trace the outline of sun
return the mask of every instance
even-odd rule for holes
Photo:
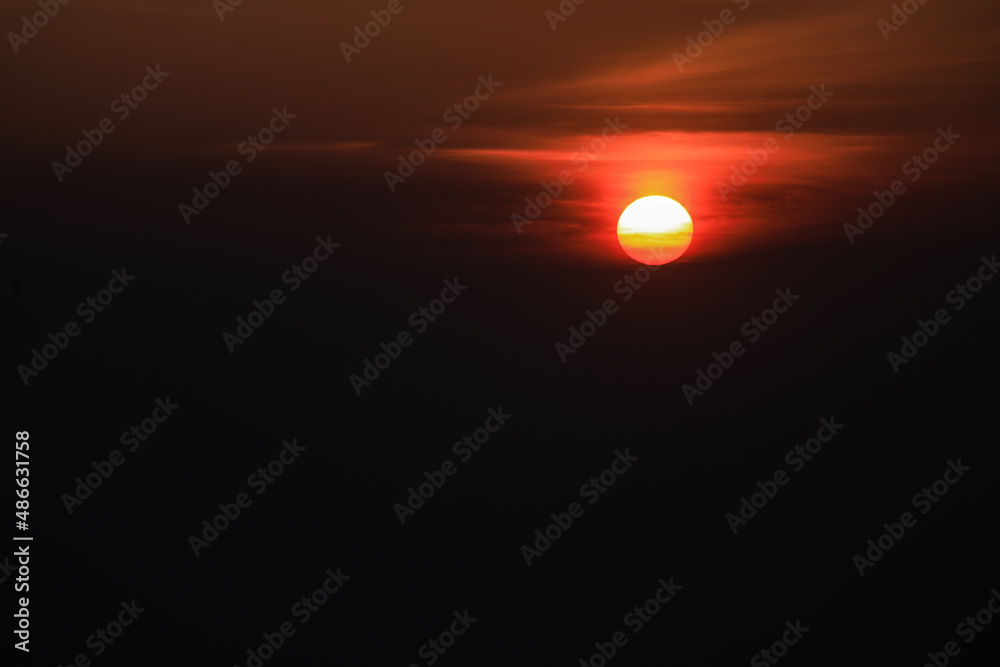
[[[623,250],[630,258],[647,265],[662,265],[675,260],[682,256],[691,243],[693,235],[693,225],[691,215],[677,202],[664,196],[646,196],[635,201],[626,208],[619,218],[617,232],[619,242]]]

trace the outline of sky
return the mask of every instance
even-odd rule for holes
[[[575,181],[517,241],[523,249],[617,262],[615,223],[624,206],[645,193],[673,196],[690,209],[698,232],[686,261],[774,243],[837,242],[839,223],[899,176],[903,163],[932,144],[938,129],[950,127],[964,140],[907,193],[902,206],[949,208],[979,230],[991,180],[997,69],[995,43],[998,9],[990,2],[926,3],[897,30],[886,30],[893,7],[870,2],[741,2],[583,3],[562,21],[551,21],[547,3],[517,1],[494,7],[406,2],[364,50],[344,56],[344,46],[379,8],[353,1],[330,11],[312,3],[244,3],[219,15],[210,2],[69,4],[1,67],[13,98],[4,110],[13,152],[49,163],[88,126],[109,115],[109,101],[141,80],[145,66],[159,64],[170,76],[100,149],[99,158],[115,155],[148,166],[225,163],[242,139],[265,124],[273,107],[286,107],[298,117],[258,169],[292,169],[331,188],[377,185],[419,141],[441,127],[447,138],[412,178],[387,193],[404,206],[423,193],[437,191],[452,215],[433,211],[397,222],[407,232],[468,236],[470,245],[485,248],[517,229],[509,219],[565,168]],[[725,201],[719,185],[770,138],[780,147]],[[807,101],[814,85],[831,93],[793,135],[775,131],[776,123]],[[480,75],[500,83],[459,125],[443,114],[475,92]],[[628,127],[597,155],[582,153],[612,117]],[[728,9],[729,25],[719,23],[700,54],[688,43]],[[960,180],[967,189],[959,202],[947,202],[935,186]],[[0,17],[13,26],[29,5],[5,2]],[[908,233],[895,224],[884,236]]]
[[[998,503],[994,388],[997,368],[996,164],[1000,9],[993,0],[872,0],[568,1],[194,0],[0,0],[3,159],[0,163],[0,304],[5,312],[3,429],[31,435],[32,612],[37,664],[215,664],[256,666],[247,654],[286,619],[297,630],[265,665],[587,665],[619,629],[629,638],[607,665],[758,664],[791,622],[811,628],[780,664],[922,665],[950,640],[961,641],[961,664],[988,664],[1000,640],[994,628],[966,644],[955,624],[982,608],[997,582],[989,509]],[[640,265],[621,250],[615,228],[626,206],[646,195],[670,196],[690,213],[694,236],[684,256],[659,268]],[[147,611],[100,655],[87,639],[132,600]],[[351,578],[305,624],[292,606],[340,568]],[[684,587],[638,634],[624,615],[653,596],[663,580]],[[856,559],[908,510],[919,516],[883,557],[859,569]],[[924,515],[911,499],[954,465],[972,466]],[[465,611],[479,619],[437,662],[425,647]],[[731,516],[778,473],[791,478],[736,531]],[[541,555],[524,556],[545,529],[578,502],[584,510]],[[253,500],[206,547],[195,540],[243,491]],[[802,468],[787,458],[829,423],[837,434]],[[456,447],[497,413],[511,416],[468,458]],[[410,489],[447,478],[404,522],[399,509]],[[258,494],[260,475],[282,450],[300,453]],[[587,485],[611,466],[617,481],[595,497]],[[9,580],[8,553],[0,552],[0,585]]]

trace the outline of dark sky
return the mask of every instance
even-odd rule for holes
[[[421,647],[465,610],[479,619],[434,665],[578,665],[621,629],[629,639],[608,665],[753,664],[798,620],[810,629],[781,665],[922,665],[951,640],[961,647],[956,667],[994,664],[1000,629],[988,626],[968,644],[955,626],[984,607],[998,582],[995,553],[997,312],[1000,281],[985,281],[995,255],[999,13],[995,2],[930,0],[891,33],[891,1],[585,2],[552,29],[556,0],[485,3],[410,1],[347,63],[341,46],[388,4],[244,1],[221,16],[213,2],[72,1],[0,59],[5,141],[0,258],[4,318],[4,429],[32,433],[32,652],[22,664],[68,665],[82,652],[95,664],[247,665],[247,651],[288,620],[297,631],[266,665],[429,665]],[[692,214],[695,240],[683,258],[649,273],[620,251],[614,231],[622,209],[645,194],[673,197]],[[908,510],[917,524],[861,577],[854,558]],[[780,469],[792,478],[735,536],[726,518]],[[190,538],[243,491],[253,503],[197,557]],[[403,525],[395,507],[448,459],[458,471]],[[522,548],[575,501],[584,513],[529,567]],[[87,639],[133,599],[148,610],[100,655]],[[352,578],[305,624],[291,609],[339,567]],[[258,495],[248,477],[294,440],[307,449]],[[625,619],[670,579],[684,587],[638,634]],[[116,451],[125,461],[70,513],[65,496]],[[512,417],[467,461],[453,447],[501,408]],[[924,515],[912,500],[958,460],[970,468]],[[592,506],[581,488],[625,452],[638,458]],[[180,406],[134,451],[121,437],[168,398]],[[845,425],[801,470],[785,457],[816,434],[822,419]],[[19,33],[37,3],[0,2],[0,27]],[[386,174],[430,141],[435,150],[391,189]],[[913,338],[942,310],[938,328],[905,364],[892,362]],[[113,127],[83,159],[66,158],[106,120]],[[573,354],[560,351],[594,318],[603,322]],[[386,365],[378,356],[403,334],[411,341]],[[530,215],[535,203],[563,177],[552,203]],[[357,380],[376,360],[385,367],[366,386]],[[876,217],[858,234],[859,206]],[[737,342],[744,353],[712,369]],[[54,350],[69,323],[80,332]]]
[[[831,237],[840,220],[897,177],[904,162],[930,145],[938,128],[951,126],[964,140],[904,197],[913,210],[946,209],[979,227],[993,176],[997,6],[984,0],[926,4],[886,41],[877,21],[890,19],[892,9],[873,2],[586,2],[552,31],[544,3],[515,1],[496,6],[411,2],[348,64],[340,49],[379,7],[343,2],[333,11],[311,3],[243,3],[220,21],[211,3],[93,2],[67,6],[2,65],[9,98],[4,110],[12,153],[47,163],[109,113],[110,101],[142,80],[145,66],[159,64],[170,77],[140,105],[81,171],[95,173],[103,160],[154,165],[221,165],[234,156],[237,144],[268,121],[272,107],[286,107],[299,117],[254,170],[291,170],[330,189],[376,185],[400,154],[441,126],[448,140],[393,197],[405,203],[432,193],[451,213],[413,211],[400,225],[423,236],[472,235],[475,246],[489,245],[493,231],[510,232],[509,214],[523,210],[523,197],[536,195],[538,181],[553,179],[601,129],[607,116],[618,117],[629,127],[576,181],[521,244],[575,257],[598,247],[605,260],[619,256],[613,233],[619,210],[643,193],[672,195],[692,212],[699,234],[687,260],[755,245]],[[782,146],[730,201],[721,201],[717,184],[770,137]],[[775,132],[775,122],[807,101],[811,86],[823,85],[834,94],[790,139]],[[442,120],[444,112],[473,93],[482,74],[503,84],[456,130]],[[727,8],[733,20],[681,73],[673,57]],[[4,24],[15,25],[31,4],[5,3]],[[967,188],[959,198],[942,194],[939,184],[959,181]],[[896,224],[882,236],[907,233]]]

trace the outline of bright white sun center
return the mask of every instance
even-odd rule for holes
[[[632,258],[646,264],[663,264],[674,260],[684,253],[690,244],[693,233],[692,217],[678,202],[664,196],[648,196],[636,200],[625,209],[618,222],[618,237],[623,250]]]

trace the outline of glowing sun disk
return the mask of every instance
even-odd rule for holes
[[[693,225],[691,215],[677,202],[664,196],[648,196],[636,200],[625,209],[619,218],[617,231],[619,242],[624,252],[633,259],[647,265],[661,265],[675,260],[685,253],[691,242],[693,235]]]

